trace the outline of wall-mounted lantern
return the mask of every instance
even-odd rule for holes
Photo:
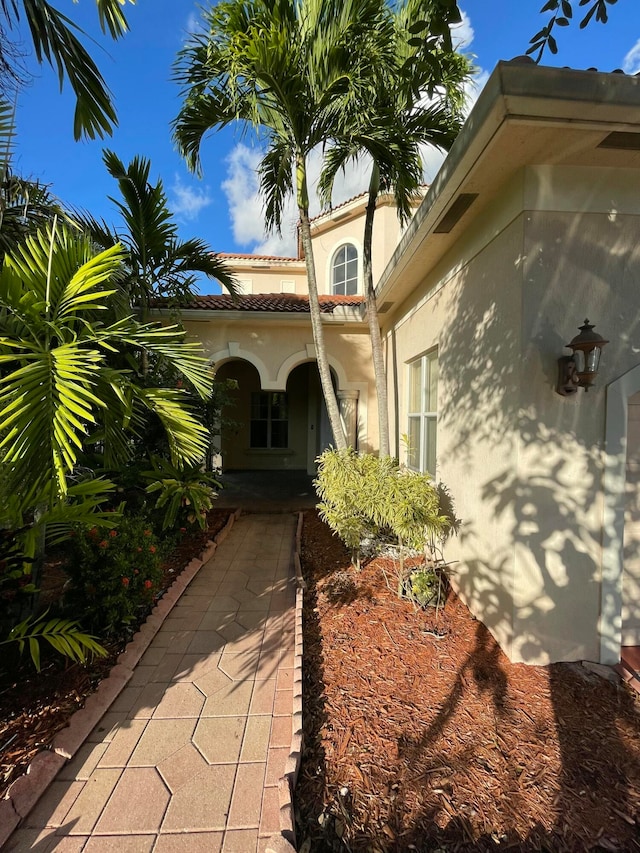
[[[559,358],[558,363],[559,368],[557,392],[565,397],[577,392],[578,387],[583,387],[587,392],[592,385],[598,371],[602,348],[609,342],[593,330],[595,326],[586,319],[584,323],[580,328],[580,334],[576,335],[566,346],[572,350],[572,355]]]

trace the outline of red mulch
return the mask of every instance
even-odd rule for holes
[[[49,747],[56,733],[65,726],[71,715],[83,705],[115,663],[125,644],[107,645],[109,653],[108,658],[96,659],[85,666],[66,663],[58,657],[46,658],[40,673],[35,672],[29,660],[24,661],[18,673],[0,675],[0,799],[10,785],[26,768],[37,753]],[[185,536],[163,565],[162,591],[166,590],[189,561],[202,552],[207,542],[219,532],[228,520],[231,510],[214,508],[208,514],[206,529],[196,528]],[[44,566],[41,599],[48,605],[61,595],[66,576],[60,560]]]
[[[640,851],[640,701],[627,687],[610,683],[577,664],[556,664],[548,667],[511,664],[488,632],[452,592],[437,618],[433,610],[415,612],[411,603],[399,600],[382,571],[393,572],[392,562],[377,557],[360,572],[351,569],[348,552],[313,512],[306,512],[303,533],[303,569],[310,588],[306,597],[304,668],[305,746],[297,790],[298,841],[305,853],[328,851],[585,851]]]

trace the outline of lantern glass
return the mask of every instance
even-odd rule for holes
[[[595,373],[598,371],[601,353],[601,347],[594,347],[591,351],[586,354],[586,371],[590,373]]]

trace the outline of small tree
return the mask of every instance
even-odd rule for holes
[[[367,537],[391,536],[399,547],[399,571],[398,594],[402,595],[406,581],[405,560],[407,550],[425,552],[432,541],[445,535],[454,523],[455,515],[451,508],[443,512],[441,506],[441,494],[429,475],[408,470],[389,457],[379,458],[369,454],[358,454],[351,450],[338,451],[332,449],[324,452],[318,459],[318,474],[315,484],[321,503],[317,506],[321,517],[352,551],[352,562],[359,568],[363,540]]]

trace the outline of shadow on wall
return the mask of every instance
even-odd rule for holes
[[[638,253],[614,221],[611,234],[600,235],[575,216],[571,225],[553,213],[553,222],[540,224],[541,239],[531,239],[517,265],[523,290],[486,273],[481,258],[434,298],[435,309],[445,310],[448,321],[439,339],[441,398],[446,401],[439,414],[439,431],[444,443],[442,471],[454,470],[467,495],[453,494],[460,515],[465,521],[458,545],[462,562],[454,580],[464,599],[513,657],[526,661],[599,659],[598,624],[600,609],[600,567],[605,385],[627,368],[613,346],[606,350],[604,370],[595,389],[564,400],[555,394],[556,360],[564,351],[565,335],[587,315],[601,323],[606,336],[629,342],[639,323],[612,284],[638,268]],[[576,804],[572,781],[576,764],[588,760],[589,744],[575,743],[575,731],[570,737],[561,716],[556,711],[562,766],[555,819],[561,835],[563,817]],[[490,661],[493,639],[479,626],[475,650],[458,674],[458,681],[434,726],[443,727],[461,700],[463,685],[470,672],[477,681],[478,660]],[[550,697],[555,710],[566,687],[565,668],[549,668]],[[488,694],[498,717],[505,716],[500,682]],[[537,828],[519,849],[537,849],[547,835]],[[627,781],[623,775],[616,795],[623,813],[627,799]],[[613,755],[622,746],[614,730],[606,738]],[[581,276],[589,276],[585,288],[566,286]],[[464,838],[463,817],[451,822],[461,824],[451,837]],[[489,838],[476,849],[493,849]]]

